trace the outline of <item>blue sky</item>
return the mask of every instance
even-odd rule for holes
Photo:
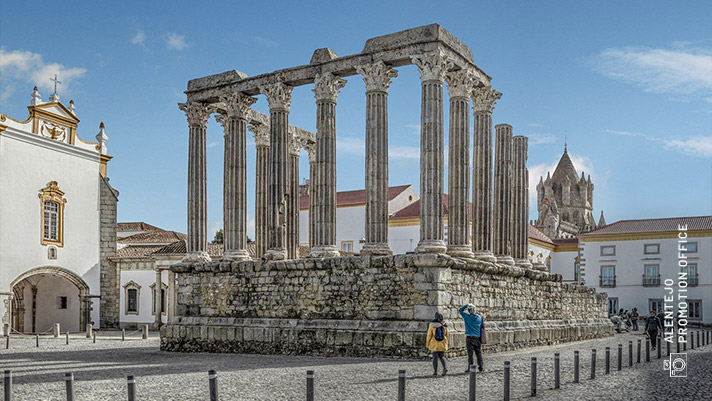
[[[684,6],[645,2],[340,2],[212,2],[205,6],[192,2],[35,2],[4,1],[0,7],[0,112],[24,119],[33,85],[38,85],[45,101],[51,93],[50,75],[59,74],[61,101],[75,100],[80,123],[79,135],[92,140],[101,121],[106,122],[109,152],[114,158],[109,165],[110,182],[120,191],[119,221],[144,221],[166,228],[185,232],[188,128],[185,117],[177,108],[189,79],[235,69],[253,75],[308,63],[315,48],[329,47],[342,56],[360,52],[367,38],[437,22],[471,47],[476,63],[493,77],[492,86],[505,94],[496,107],[492,122],[512,124],[515,134],[530,136],[529,165],[533,183],[559,160],[567,131],[569,149],[577,168],[591,174],[594,182],[594,215],[604,209],[608,223],[621,219],[712,214],[712,3],[690,2]],[[390,185],[419,184],[418,168],[420,80],[415,67],[402,67],[390,90]],[[364,83],[358,76],[352,76],[340,94],[337,112],[337,184],[339,190],[363,188]],[[208,127],[208,208],[210,236],[222,223],[222,128],[212,119]],[[295,88],[289,122],[314,131],[316,107],[310,85]],[[248,154],[250,235],[252,230],[254,146],[250,140]],[[302,154],[300,176],[308,177],[307,156]],[[267,102],[262,95],[254,108],[267,113]],[[536,217],[535,204],[530,205],[532,219]]]

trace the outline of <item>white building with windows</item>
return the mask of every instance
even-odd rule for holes
[[[108,268],[107,257],[115,251],[116,203],[119,195],[108,183],[107,164],[111,157],[107,152],[104,124],[100,125],[95,142],[86,142],[79,135],[78,126],[79,122],[73,100],[66,107],[55,93],[44,103],[35,87],[29,109],[29,116],[23,121],[0,113],[0,315],[6,331],[40,333],[51,329],[55,323],[60,323],[62,331],[81,331],[89,322],[99,325],[101,308],[102,273]]]
[[[677,287],[679,273],[687,273],[687,300],[689,321],[696,322],[712,323],[712,216],[667,218],[619,221],[593,231],[579,235],[581,252],[580,273],[583,282],[599,291],[609,293],[609,312],[636,307],[641,315],[661,309],[664,297],[668,293],[665,289],[665,279],[672,279]]]

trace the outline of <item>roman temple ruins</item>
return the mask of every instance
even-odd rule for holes
[[[169,284],[175,297],[175,316],[161,328],[161,349],[172,351],[197,351],[417,357],[427,354],[424,344],[427,323],[439,310],[451,326],[450,355],[465,353],[464,329],[457,311],[461,305],[472,302],[488,322],[489,350],[500,350],[606,336],[613,332],[606,311],[606,296],[584,286],[562,283],[560,275],[549,273],[542,264],[531,264],[527,258],[528,202],[527,137],[513,135],[513,128],[506,124],[496,125],[493,158],[492,112],[501,94],[490,86],[491,77],[474,63],[471,49],[442,27],[435,24],[368,39],[361,53],[340,57],[329,48],[316,49],[309,64],[250,77],[235,70],[188,81],[187,101],[179,106],[186,112],[189,128],[188,215],[188,252],[184,261],[171,267],[176,281]],[[421,76],[420,195],[420,240],[413,254],[393,255],[388,244],[388,100],[389,84],[398,77],[397,67],[415,64]],[[360,76],[366,84],[365,159],[366,216],[365,244],[359,255],[342,257],[336,245],[336,103],[348,76]],[[206,196],[206,124],[211,113],[223,124],[225,136],[224,201],[225,254],[220,262],[212,262],[206,252],[207,236]],[[309,257],[298,259],[298,158],[300,148],[306,148],[310,157]],[[248,129],[254,133],[257,153],[255,188],[256,244],[258,259],[252,260],[246,251],[246,137]],[[316,135],[289,125],[292,88],[312,84],[316,103]],[[449,94],[448,202],[447,241],[444,234],[444,83]],[[269,117],[261,116],[250,108],[264,94],[269,105]],[[474,108],[472,134],[470,128],[470,100]],[[467,150],[473,134],[473,156]]]

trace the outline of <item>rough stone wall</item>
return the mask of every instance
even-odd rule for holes
[[[161,346],[163,350],[369,356],[421,357],[429,354],[424,345],[428,322],[437,310],[444,314],[451,330],[449,355],[465,354],[464,326],[456,310],[463,304],[474,303],[486,320],[489,340],[486,350],[494,351],[605,336],[612,333],[610,322],[605,318],[607,297],[589,288],[561,283],[560,275],[444,256],[428,267],[419,266],[411,254],[380,257],[350,257],[270,262],[237,262],[178,264],[173,267],[177,277],[177,316],[161,330]]]
[[[108,178],[100,177],[100,230],[100,290],[101,294],[100,307],[100,328],[116,328],[119,324],[119,275],[116,264],[108,259],[116,254],[117,246],[117,212],[118,192],[109,185]]]

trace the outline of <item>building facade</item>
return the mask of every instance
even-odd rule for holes
[[[95,142],[86,142],[78,134],[78,120],[73,100],[66,107],[55,92],[45,103],[35,87],[29,109],[29,117],[22,122],[0,113],[0,228],[0,298],[0,315],[7,331],[42,333],[53,328],[55,323],[60,323],[61,330],[78,331],[90,323],[99,324],[102,303],[100,299],[105,271],[109,268],[108,258],[116,250],[116,204],[119,194],[109,184],[106,165],[111,158],[107,152],[104,124],[100,125]]]

